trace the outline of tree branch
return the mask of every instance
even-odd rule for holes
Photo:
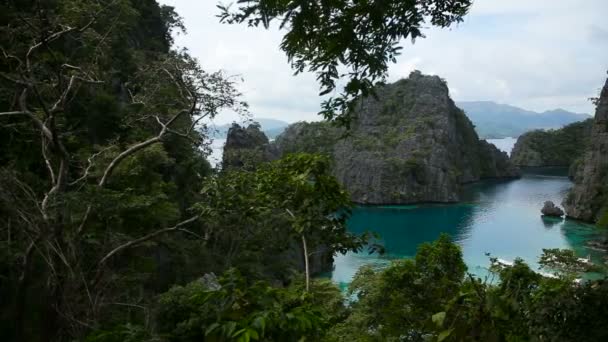
[[[43,159],[44,159],[51,178],[51,184],[55,185],[56,183],[56,179],[55,175],[50,159],[47,154],[46,151],[47,147],[46,145],[46,141],[43,135],[42,137],[42,147],[41,147]],[[42,135],[42,131],[41,134]]]
[[[104,266],[108,260],[118,253],[128,248],[135,246],[152,239],[158,236],[169,232],[182,230],[182,227],[195,221],[199,219],[201,215],[196,215],[175,225],[175,226],[168,228],[161,229],[156,231],[134,240],[132,240],[119,246],[115,248],[104,256],[97,264],[98,270],[93,282],[93,284],[97,284],[102,274]]]
[[[155,117],[157,121],[161,126],[161,130],[158,135],[145,141],[136,144],[132,146],[126,150],[122,152],[110,162],[98,184],[101,187],[105,186],[108,178],[121,161],[138,151],[147,147],[153,144],[160,142],[165,134],[169,131],[168,127],[173,123],[182,115],[189,112],[186,110],[181,110],[176,114],[166,123],[162,123],[158,116]]]
[[[163,128],[159,134],[155,137],[149,139],[145,141],[134,145],[129,148],[121,153],[111,161],[107,168],[106,168],[102,177],[97,186],[103,187],[106,183],[108,178],[111,174],[114,169],[118,166],[120,162],[132,154],[146,147],[161,141],[162,136],[164,135],[165,129]]]
[[[24,115],[29,117],[36,125],[41,131],[43,135],[51,141],[53,141],[52,137],[53,137],[52,133],[46,125],[33,113],[27,109],[26,101],[27,97],[27,88],[24,88],[19,98],[20,111],[16,111],[0,112],[0,116]]]

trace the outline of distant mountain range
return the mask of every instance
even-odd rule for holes
[[[466,114],[473,123],[478,134],[482,138],[494,138],[517,137],[526,132],[536,129],[557,129],[574,122],[582,121],[591,117],[590,115],[570,112],[562,109],[558,109],[547,111],[541,113],[527,110],[513,106],[489,101],[464,101],[462,102],[457,102],[457,106],[465,111]]]
[[[289,123],[284,121],[270,118],[252,118],[251,120],[247,120],[243,122],[237,122],[238,124],[247,126],[253,122],[258,122],[260,125],[262,130],[266,135],[269,139],[273,139],[285,130]],[[225,138],[229,129],[232,124],[228,124],[220,125],[212,127],[212,133],[213,137],[218,138]]]
[[[459,108],[463,109],[475,126],[475,130],[482,139],[495,139],[509,137],[517,137],[529,131],[537,129],[557,129],[569,124],[589,119],[591,115],[570,112],[562,109],[549,110],[540,113],[505,104],[501,104],[490,101],[462,101],[456,103]],[[269,118],[253,118],[239,123],[246,126],[253,122],[260,123],[262,131],[271,139],[275,138],[285,130],[289,123],[281,120]],[[213,127],[212,136],[216,138],[225,138],[228,130],[232,124],[224,124]]]

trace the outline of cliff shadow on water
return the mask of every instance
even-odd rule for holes
[[[554,219],[542,217],[540,211],[545,201],[550,200],[558,203],[565,197],[572,185],[565,168],[538,168],[524,170],[521,178],[514,180],[487,180],[463,186],[462,202],[451,204],[379,205],[356,207],[348,224],[349,231],[359,233],[368,230],[377,232],[386,249],[386,255],[349,254],[335,257],[333,280],[345,286],[361,266],[370,264],[380,268],[386,266],[393,259],[414,257],[419,244],[436,240],[441,233],[448,233],[462,248],[465,261],[471,273],[485,277],[489,263],[489,255],[507,260],[522,258],[536,269],[538,259],[544,248],[571,248],[581,257],[591,257],[596,264],[604,263],[605,253],[589,247],[588,243],[598,238],[601,233],[591,225],[568,219]]]

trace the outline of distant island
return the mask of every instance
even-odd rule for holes
[[[458,202],[461,198],[461,185],[485,179],[507,179],[519,177],[519,171],[509,160],[507,154],[498,150],[494,145],[479,139],[471,122],[450,98],[447,83],[438,76],[423,75],[420,71],[413,71],[408,78],[376,88],[376,97],[363,98],[348,136],[344,137],[344,129],[327,122],[300,122],[289,125],[271,144],[254,124],[244,128],[234,124],[230,129],[224,150],[223,169],[240,168],[253,169],[256,165],[292,153],[321,153],[332,157],[334,175],[350,194],[353,201],[360,204],[393,204],[439,202]]]
[[[238,123],[247,125],[249,123],[255,122],[259,123],[261,127],[261,131],[270,139],[274,139],[285,130],[289,123],[281,120],[269,118],[255,117],[248,120],[244,120]],[[228,131],[232,125],[232,122],[227,124],[219,125],[214,127],[210,127],[210,134],[215,138],[226,138]]]
[[[549,110],[540,113],[505,104],[501,104],[490,101],[462,101],[456,103],[458,107],[464,110],[466,114],[475,126],[476,131],[481,138],[490,139],[496,139],[510,137],[517,137],[529,131],[540,129],[557,129],[562,127],[571,123],[583,121],[592,117],[590,115],[570,112],[562,109]]]

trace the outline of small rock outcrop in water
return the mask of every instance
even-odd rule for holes
[[[519,137],[515,145],[511,154],[511,160],[515,165],[523,167],[541,167],[552,166],[571,167],[575,168],[576,163],[583,155],[589,140],[593,121],[591,118],[584,121],[570,124],[560,129],[550,130],[537,130],[525,133]]]
[[[294,152],[313,148],[317,152],[331,153],[334,160],[334,174],[351,195],[354,202],[373,204],[428,202],[454,202],[460,200],[461,184],[488,178],[507,178],[519,176],[518,169],[510,162],[506,153],[500,151],[493,145],[479,139],[472,124],[463,111],[456,107],[449,94],[446,82],[436,76],[426,76],[414,71],[408,78],[377,89],[377,98],[370,97],[362,100],[355,115],[356,119],[347,138],[339,139],[342,131],[328,124],[302,124],[296,128],[289,127],[285,133],[277,138],[277,147],[282,152]],[[322,139],[315,137],[319,125],[329,133],[331,138]]]
[[[266,135],[260,130],[260,126],[256,123],[252,124],[245,128],[235,123],[228,129],[227,139],[223,150],[222,167],[225,170],[236,168],[253,169],[261,163],[276,159],[276,154]]]
[[[564,215],[564,211],[553,203],[552,201],[546,201],[541,211],[542,214],[548,216],[560,217]]]
[[[597,105],[588,148],[581,164],[578,168],[574,178],[575,184],[563,203],[567,216],[590,222],[594,222],[601,226],[608,226],[608,79],[601,92]]]

